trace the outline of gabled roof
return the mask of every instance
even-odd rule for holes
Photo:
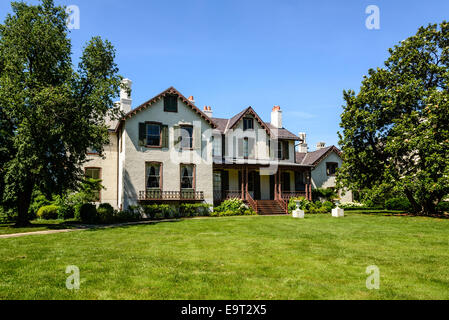
[[[338,148],[334,146],[330,146],[322,149],[311,152],[305,153],[296,152],[296,163],[307,165],[311,165],[315,167],[325,159],[330,153],[335,152],[340,158],[342,153]]]
[[[228,125],[227,130],[232,129],[237,125],[244,116],[248,115],[252,115],[261,126],[261,127],[265,129],[270,136],[270,130],[266,124],[261,119],[251,106],[250,106],[238,114],[231,118]]]
[[[120,126],[123,121],[130,118],[140,112],[150,107],[150,106],[164,98],[166,95],[170,95],[175,94],[188,106],[196,113],[207,122],[214,128],[216,128],[216,124],[204,113],[198,108],[189,100],[181,94],[178,90],[173,87],[170,87],[154,97],[140,105],[140,106],[132,110],[126,114],[124,116],[118,124],[115,130],[118,130]]]
[[[268,122],[264,122],[257,114],[252,107],[248,107],[236,115],[229,119],[219,118],[211,118],[217,125],[217,129],[223,134],[232,129],[239,123],[241,119],[247,115],[252,115],[261,126],[261,127],[265,129],[268,135],[275,139],[301,140],[300,138],[284,128],[276,128]]]

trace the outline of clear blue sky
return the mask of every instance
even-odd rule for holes
[[[358,90],[362,77],[369,68],[382,65],[387,56],[389,48],[416,32],[419,26],[449,19],[449,0],[412,1],[408,0],[381,1],[377,0],[303,1],[298,0],[252,1],[187,0],[181,1],[123,0],[56,0],[57,4],[79,6],[81,13],[81,29],[72,31],[74,62],[80,56],[83,46],[92,36],[99,35],[111,41],[117,49],[117,61],[122,75],[133,80],[133,108],[173,85],[186,96],[194,95],[197,106],[211,105],[216,117],[230,117],[250,105],[268,122],[273,105],[281,105],[284,117],[284,126],[295,133],[302,131],[307,132],[309,145],[314,149],[317,141],[324,141],[328,144],[337,144],[343,89]],[[380,8],[380,30],[367,30],[365,8],[372,3]],[[10,9],[9,1],[2,0],[0,4],[1,21]]]

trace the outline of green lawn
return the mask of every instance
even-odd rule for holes
[[[399,217],[347,212],[346,218],[332,218],[328,215],[309,215],[304,221],[286,217],[240,217],[187,220],[144,225],[7,239],[0,239],[0,299],[449,299],[449,220],[417,217]],[[81,288],[77,291],[69,291],[65,287],[67,265],[78,265],[81,275]],[[365,268],[370,265],[378,265],[381,274],[380,290],[367,290]]]

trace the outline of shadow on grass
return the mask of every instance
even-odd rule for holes
[[[445,219],[449,219],[449,214],[445,213],[430,215],[420,215],[412,213],[404,212],[405,211],[387,210],[359,210],[361,211],[355,210],[348,210],[345,212],[350,213],[354,213],[368,215],[386,216],[405,217],[423,217],[432,218]]]
[[[87,229],[87,231],[95,231],[103,229],[108,229],[112,228],[117,229],[123,229],[131,227],[143,225],[146,226],[152,226],[163,223],[175,223],[180,222],[186,220],[184,219],[178,219],[174,220],[146,220],[134,222],[130,222],[113,224],[86,224],[76,223],[74,222],[72,226],[78,228],[83,229]]]

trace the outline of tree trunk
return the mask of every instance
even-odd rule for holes
[[[422,209],[423,209],[422,211],[423,215],[432,215],[436,214],[436,207],[435,203],[431,200],[427,200],[423,202]]]
[[[422,206],[417,203],[413,196],[412,192],[408,189],[406,187],[405,192],[405,194],[412,206],[414,214],[415,213],[420,213],[422,210]]]
[[[17,199],[17,203],[18,215],[16,223],[16,227],[22,227],[30,225],[28,212],[31,202],[33,187],[31,184],[27,184],[24,190],[19,193]]]

